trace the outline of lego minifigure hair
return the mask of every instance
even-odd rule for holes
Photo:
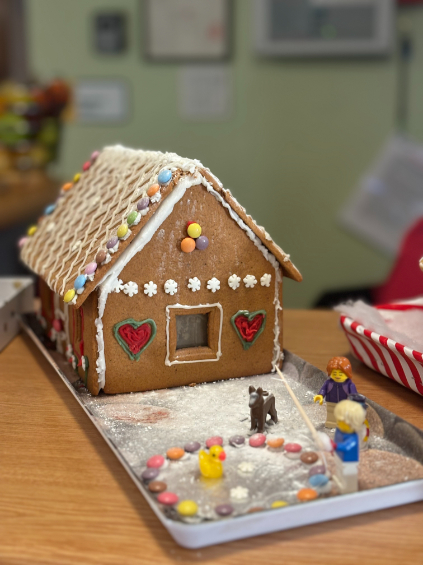
[[[364,408],[357,402],[349,400],[344,400],[336,404],[334,411],[335,420],[344,422],[350,426],[355,432],[359,432],[364,422],[366,415]]]
[[[329,377],[333,370],[340,370],[344,372],[352,380],[352,367],[350,361],[345,357],[332,357],[328,363],[327,368],[327,373]]]

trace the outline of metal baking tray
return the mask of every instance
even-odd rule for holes
[[[187,387],[178,387],[142,393],[91,396],[63,356],[47,347],[36,318],[32,315],[22,317],[22,326],[64,382],[120,461],[163,525],[179,545],[189,548],[197,548],[409,503],[423,499],[423,476],[420,471],[423,460],[423,432],[372,401],[368,400],[374,429],[371,433],[366,457],[368,462],[381,451],[391,458],[406,457],[407,464],[419,468],[418,479],[403,477],[395,484],[372,488],[372,476],[365,490],[356,493],[333,496],[326,495],[307,503],[298,503],[295,494],[306,480],[307,470],[297,461],[289,461],[281,452],[272,454],[268,448],[251,448],[247,442],[241,449],[228,445],[229,436],[238,435],[251,436],[248,403],[248,385],[261,386],[275,395],[279,421],[277,425],[267,427],[267,434],[301,443],[305,448],[314,449],[312,439],[281,380],[273,374],[227,380]],[[162,507],[140,477],[149,457],[156,454],[166,455],[167,449],[197,440],[204,446],[207,437],[222,435],[227,455],[224,478],[210,486],[202,484],[198,474],[197,455],[188,455],[179,461],[168,461],[160,476],[181,499],[195,499],[199,504],[199,518],[181,519],[173,507]],[[290,352],[285,351],[284,374],[316,428],[322,430],[325,419],[325,408],[313,403],[313,396],[327,377],[323,372]],[[215,505],[224,502],[231,488],[242,486],[249,489],[248,500],[231,502],[236,511],[230,517],[220,518],[213,510]],[[255,470],[249,476],[238,472],[241,461],[250,461]],[[289,503],[286,507],[273,509],[270,502],[282,499]],[[249,509],[259,506],[263,511],[249,513]],[[385,473],[393,472],[385,462]],[[379,468],[374,475],[382,476]]]

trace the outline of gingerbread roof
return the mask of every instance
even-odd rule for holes
[[[157,212],[170,206],[165,202],[174,189],[199,183],[210,187],[241,227],[245,229],[250,238],[256,237],[274,256],[280,264],[284,275],[300,282],[303,277],[292,263],[289,257],[253,219],[213,174],[198,161],[182,158],[175,154],[130,149],[119,146],[112,146],[94,154],[84,166],[81,175],[63,187],[56,204],[46,209],[47,214],[41,218],[35,232],[25,242],[21,251],[21,258],[30,269],[43,278],[51,289],[63,296],[74,287],[75,279],[87,269],[88,277],[81,294],[76,295],[73,302],[78,308],[94,288],[107,277],[107,273],[132,242],[156,214],[156,220],[151,224],[157,224]],[[171,179],[166,185],[163,181],[157,194],[148,196],[147,192],[152,185],[158,183],[158,175],[162,170],[171,171]],[[108,250],[106,246],[121,227],[123,232],[129,225],[128,231],[115,247]],[[138,213],[137,205],[143,197],[149,206]],[[104,251],[105,260],[98,262],[100,249]],[[136,219],[133,224],[128,217],[132,211]]]

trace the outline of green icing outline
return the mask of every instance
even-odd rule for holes
[[[148,319],[138,322],[132,318],[129,318],[115,324],[113,328],[113,332],[116,339],[122,348],[127,354],[131,360],[139,361],[140,356],[144,351],[151,343],[154,339],[156,335],[157,331],[156,323],[152,319]],[[137,354],[133,354],[129,349],[128,345],[123,339],[118,332],[119,328],[124,325],[129,324],[135,329],[146,323],[150,324],[152,331],[151,335],[148,341],[144,346]]]
[[[252,312],[251,313],[247,310],[240,310],[231,317],[231,323],[233,327],[243,346],[243,350],[247,350],[253,345],[264,330],[266,325],[267,316],[267,312],[264,310],[260,310]],[[251,342],[246,342],[242,337],[236,325],[235,324],[235,320],[238,316],[242,315],[246,317],[250,321],[258,314],[264,314],[263,322],[261,327]]]

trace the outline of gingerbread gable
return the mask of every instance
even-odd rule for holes
[[[51,289],[63,297],[69,291],[75,295],[70,302],[77,307],[81,306],[95,287],[108,287],[107,281],[113,282],[126,264],[148,243],[164,221],[173,211],[175,204],[180,201],[189,187],[200,185],[216,198],[264,255],[273,256],[280,265],[285,276],[298,281],[302,280],[301,274],[291,262],[289,257],[251,217],[216,177],[198,161],[182,158],[175,154],[128,149],[120,146],[106,148],[84,165],[84,172],[71,183],[66,184],[50,214],[42,217],[36,231],[23,246],[21,257],[30,269],[43,278]],[[86,280],[77,293],[73,291],[76,279],[83,274]],[[162,172],[167,173],[170,179],[163,178],[158,175]]]

